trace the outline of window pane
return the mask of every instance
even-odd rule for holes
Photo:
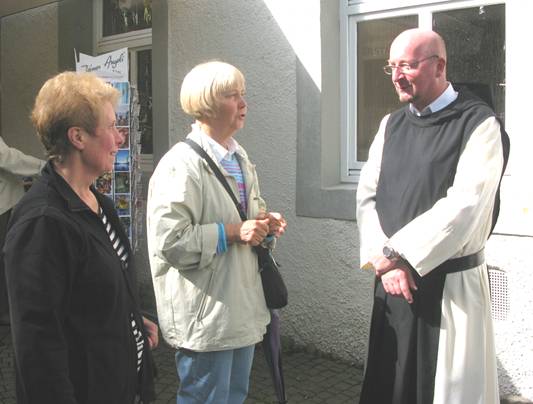
[[[366,161],[368,157],[368,150],[378,128],[382,117],[400,106],[396,93],[392,84],[390,76],[385,75],[382,68],[387,62],[389,55],[389,49],[393,39],[404,30],[418,26],[418,19],[415,15],[384,19],[358,22],[357,27],[357,161]]]
[[[462,83],[482,97],[491,100],[497,115],[503,120],[505,116],[505,5],[492,5],[441,12],[433,14],[433,30],[443,36],[447,46],[448,62],[447,77],[453,84]]]
[[[153,25],[151,21],[152,13],[151,6],[152,0],[103,0],[103,37],[149,28]]]
[[[137,82],[140,106],[139,124],[141,132],[141,154],[153,154],[152,127],[152,58],[151,49],[146,50],[138,51],[137,56]]]

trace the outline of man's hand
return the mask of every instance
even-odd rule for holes
[[[399,266],[397,260],[391,260],[382,255],[378,255],[373,257],[370,261],[375,271],[377,277],[380,277],[389,271]]]
[[[155,349],[158,345],[158,327],[155,323],[144,317],[142,317],[143,321],[144,328],[147,335],[147,339],[149,344],[150,349]]]
[[[385,292],[393,296],[403,296],[410,305],[413,301],[413,296],[411,290],[418,290],[409,268],[403,265],[401,265],[388,271],[381,276],[381,281],[383,285]]]
[[[236,224],[224,224],[225,231],[228,242],[237,242],[254,246],[259,245],[267,235],[269,230],[269,217],[261,220],[249,220]]]

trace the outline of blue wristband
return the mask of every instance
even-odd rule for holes
[[[225,233],[225,231],[223,223],[217,223],[218,229],[218,240],[217,244],[216,253],[218,255],[222,254],[227,251],[227,241]]]

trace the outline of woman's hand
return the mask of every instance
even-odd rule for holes
[[[269,224],[269,234],[271,234],[278,238],[283,235],[287,226],[287,222],[280,213],[276,212],[268,212]]]
[[[228,242],[237,242],[254,246],[259,245],[267,235],[269,230],[269,218],[254,220],[249,220],[236,224],[225,224],[225,231]]]
[[[158,345],[158,327],[155,323],[144,317],[142,317],[143,321],[144,328],[147,335],[147,339],[149,344],[150,349],[155,349]]]
[[[287,222],[280,213],[276,212],[262,212],[256,216],[256,219],[262,219],[269,218],[269,226],[268,235],[272,235],[278,238],[284,233],[287,226]]]

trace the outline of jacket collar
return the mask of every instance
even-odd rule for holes
[[[66,181],[55,169],[51,160],[49,160],[46,164],[42,172],[43,178],[47,180],[50,185],[55,188],[59,195],[64,199],[69,210],[73,211],[77,211],[90,210],[88,206],[83,202]],[[91,185],[91,189],[94,193],[93,187]]]
[[[196,123],[191,125],[192,130],[187,137],[193,140],[201,146],[210,156],[215,162],[220,163],[220,161],[225,155],[223,155],[214,151],[212,146],[208,140],[208,135],[201,131],[198,125]],[[248,159],[247,153],[237,141],[233,138],[229,141],[231,141],[231,149],[227,152],[236,154],[242,159]],[[211,142],[215,142],[214,140]]]
[[[68,209],[72,212],[86,212],[93,213],[90,209],[79,197],[61,175],[57,173],[51,161],[48,161],[43,170],[42,175],[43,179],[47,180],[48,184],[55,189],[65,202]],[[126,242],[128,237],[122,225],[115,214],[114,207],[112,201],[108,198],[96,191],[93,185],[90,186],[91,190],[97,199],[100,206],[103,210],[114,229],[118,234],[124,245],[127,248],[130,258],[131,263],[132,254],[129,242]],[[104,245],[110,252],[113,256],[117,254],[105,237],[101,239],[99,230],[104,229],[103,224],[101,228],[90,226],[86,226],[87,230],[94,233],[99,237],[95,238]],[[80,219],[87,223],[87,216],[81,216]]]

